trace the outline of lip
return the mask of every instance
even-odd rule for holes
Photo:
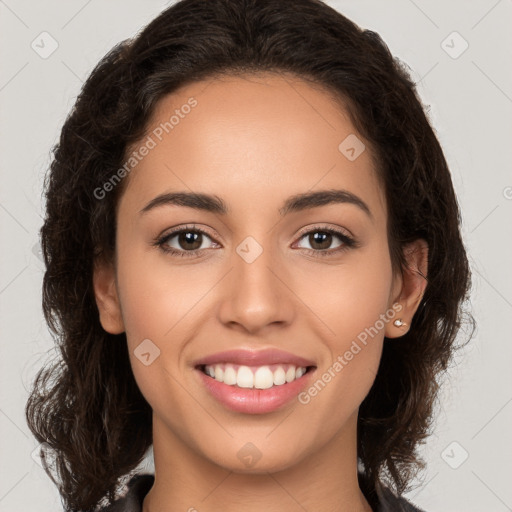
[[[195,367],[224,363],[229,363],[248,366],[259,366],[275,364],[291,364],[300,367],[316,366],[314,361],[308,360],[285,351],[274,349],[255,350],[241,349],[237,349],[220,352],[210,355],[200,359],[193,363]]]
[[[272,412],[284,406],[293,400],[305,387],[309,385],[317,367],[311,368],[301,377],[289,383],[265,389],[247,388],[243,388],[222,383],[207,375],[203,372],[201,366],[194,370],[201,382],[209,392],[220,404],[233,411],[246,414],[263,414]]]
[[[230,410],[246,414],[263,414],[272,412],[284,406],[295,398],[309,384],[316,369],[315,362],[282,350],[272,349],[256,350],[239,349],[220,352],[202,358],[194,362],[195,371],[201,383],[218,402]],[[224,384],[205,374],[203,370],[205,365],[213,365],[223,363],[228,363],[247,366],[260,366],[276,364],[292,365],[307,368],[307,372],[299,378],[291,382],[265,389],[245,388]]]

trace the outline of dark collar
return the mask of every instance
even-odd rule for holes
[[[142,506],[144,498],[151,488],[154,482],[154,475],[150,474],[139,474],[132,477],[128,483],[128,489],[124,496],[115,501],[112,505],[99,511],[101,512],[142,512]],[[374,512],[424,512],[402,497],[398,497],[388,488],[384,486],[380,486],[375,490],[376,498],[373,500],[369,500],[374,510]]]

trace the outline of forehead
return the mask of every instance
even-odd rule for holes
[[[212,193],[243,206],[248,201],[282,202],[282,198],[316,188],[344,188],[364,198],[385,213],[384,197],[377,176],[370,148],[356,132],[347,113],[328,91],[292,75],[260,73],[241,76],[225,76],[192,83],[162,98],[158,103],[147,125],[146,137],[130,148],[127,155],[146,144],[150,149],[129,174],[127,187],[122,199],[140,207],[155,195],[174,190]],[[357,159],[353,152],[346,153],[347,148],[355,148]]]

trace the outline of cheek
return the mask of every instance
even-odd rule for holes
[[[183,332],[186,322],[182,321],[201,297],[202,286],[197,281],[195,272],[183,272],[184,267],[171,273],[169,265],[165,265],[165,259],[158,255],[153,248],[149,253],[143,248],[128,248],[121,236],[118,242],[119,250],[117,264],[117,275],[121,308],[130,358],[134,374],[143,394],[150,389],[154,380],[167,378],[164,371],[158,379],[155,373],[158,369],[161,373],[163,367],[174,368],[178,361],[182,346],[185,342],[187,334]]]
[[[380,315],[385,313],[390,306],[389,301],[392,283],[392,270],[387,247],[374,246],[354,254],[340,265],[319,267],[314,279],[305,280],[299,285],[303,288],[302,296],[307,297],[307,304],[323,323],[329,333],[323,337],[327,342],[333,356],[345,351],[351,340],[357,339],[358,335],[375,326],[380,331],[384,332],[382,322],[378,322]]]
[[[199,272],[192,267],[187,269],[185,265],[175,266],[166,261],[165,256],[157,254],[154,248],[149,254],[141,250],[126,251],[118,258],[118,277],[120,292],[120,298],[127,338],[131,345],[138,343],[146,338],[177,343],[181,339],[177,334],[182,326],[182,321],[196,307],[215,280],[210,271]]]
[[[321,320],[323,325],[321,339],[324,345],[324,352],[329,355],[322,361],[322,367],[317,370],[317,379],[299,400],[306,406],[310,403],[334,411],[332,418],[328,420],[333,427],[356,410],[370,389],[377,373],[381,355],[386,324],[394,317],[394,310],[390,309],[389,299],[392,282],[391,262],[384,246],[382,250],[376,248],[359,255],[345,265],[323,270],[316,275],[315,286],[311,284],[308,289],[302,292],[309,298],[308,304]]]

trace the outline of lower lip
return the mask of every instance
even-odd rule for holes
[[[243,388],[224,384],[207,375],[199,369],[196,369],[203,383],[210,392],[221,404],[234,411],[249,414],[261,414],[273,412],[286,404],[295,398],[307,385],[315,369],[313,367],[301,377],[289,383],[265,389]]]

